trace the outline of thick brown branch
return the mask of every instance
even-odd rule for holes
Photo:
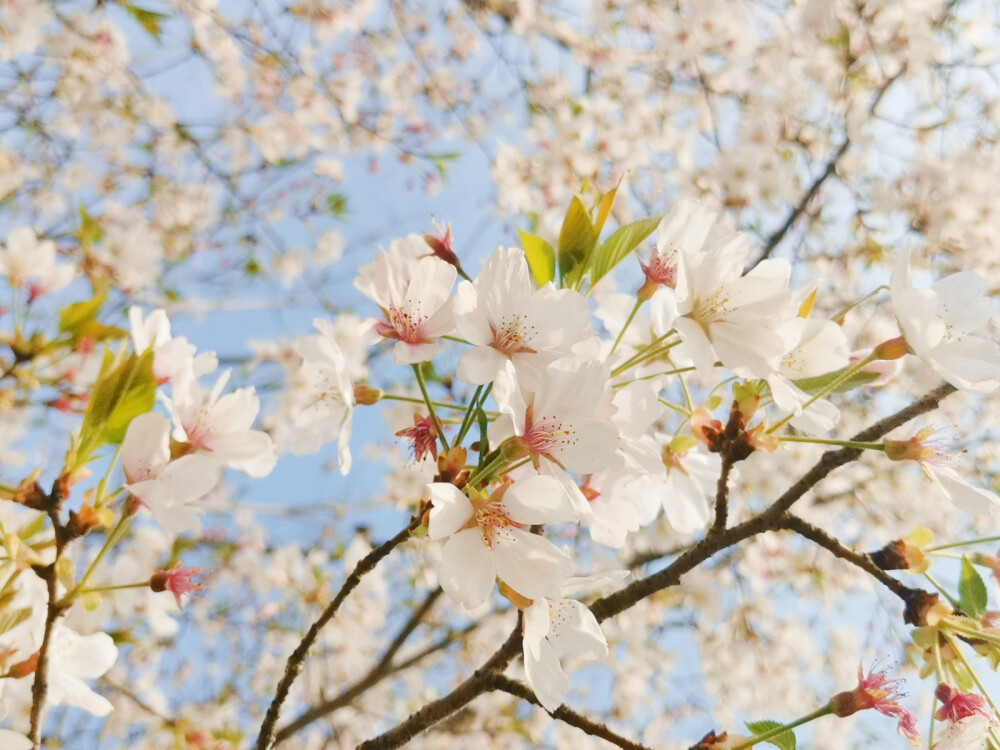
[[[419,512],[402,531],[388,541],[370,551],[356,566],[344,583],[333,600],[313,624],[287,661],[285,671],[261,727],[256,744],[256,750],[266,750],[273,744],[276,725],[282,706],[295,680],[302,670],[309,651],[325,625],[332,619],[343,602],[365,575],[369,572],[394,549],[407,539],[412,531],[420,522]]]
[[[592,720],[562,705],[555,710],[549,713],[553,718],[580,729],[590,735],[603,739],[624,750],[651,750],[646,746],[627,739],[614,732],[604,724]],[[528,686],[495,672],[490,678],[490,689],[502,691],[538,706],[542,705]]]
[[[874,563],[868,554],[856,551],[848,547],[821,529],[797,516],[787,515],[781,527],[795,532],[827,550],[837,557],[849,562],[870,575],[884,585],[906,603],[914,591],[891,576]]]
[[[519,613],[517,624],[505,643],[501,646],[487,662],[449,694],[428,704],[389,731],[358,746],[359,750],[389,750],[402,746],[418,734],[455,712],[489,689],[492,675],[501,671],[510,663],[520,650],[521,642],[521,618]]]

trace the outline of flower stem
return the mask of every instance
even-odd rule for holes
[[[986,543],[1000,542],[1000,536],[989,536],[973,539],[932,546],[925,549],[925,552],[933,552],[965,546],[970,546],[975,544]]]
[[[122,538],[132,518],[124,508],[122,514],[106,538],[104,544],[80,580],[73,589],[66,594],[59,603],[67,605],[83,590],[87,581],[107,554]]]
[[[883,442],[862,442],[846,440],[825,439],[821,438],[796,436],[780,436],[779,440],[788,442],[809,443],[813,443],[823,445],[830,445],[850,448],[858,450],[870,450],[885,451],[885,446]]]
[[[422,373],[419,364],[413,364],[412,368],[426,405],[437,430],[439,438],[445,451],[450,449],[442,424],[434,409],[433,403],[430,399]]]
[[[387,393],[382,393],[381,398],[384,399],[410,403],[423,404],[427,403],[425,399]],[[436,402],[431,402],[435,407],[442,408],[446,408],[456,410],[464,410],[467,408],[458,404],[434,401]]]
[[[874,352],[867,357],[861,360],[852,367],[848,368],[839,376],[822,388],[801,406],[801,411],[803,411],[818,400],[832,391],[866,366],[875,360],[875,356]],[[781,428],[796,415],[788,414],[769,428],[766,433],[770,434]]]
[[[85,588],[80,588],[77,593],[81,594],[106,592],[119,590],[149,588],[150,580],[128,584],[100,586]]]
[[[616,368],[611,373],[611,377],[615,377],[636,364],[642,361],[649,356],[651,351],[655,353],[660,344],[664,342],[669,337],[676,332],[672,329],[671,330],[655,339],[647,345],[643,347],[634,355]]]
[[[767,731],[756,735],[747,741],[733,747],[731,750],[743,750],[751,747],[761,742],[767,741],[785,732],[824,716],[831,714],[834,709],[828,704],[813,712],[782,726]]]
[[[978,677],[971,663],[969,662],[956,639],[949,633],[945,631],[941,631],[947,639],[960,660],[966,668],[971,678],[993,711],[995,717],[1000,718],[1000,710]]]
[[[960,609],[960,602],[950,594],[948,592],[936,579],[933,575],[925,571],[923,575],[942,595],[946,597],[953,608]]]
[[[643,300],[637,298],[636,302],[626,320],[614,342],[609,354],[609,358],[616,351],[624,335],[637,313],[643,303]]]

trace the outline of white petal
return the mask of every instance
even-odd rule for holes
[[[538,659],[541,644],[548,632],[550,623],[549,614],[549,601],[545,598],[541,598],[534,601],[523,613],[524,622],[523,629],[523,645],[526,655],[530,653],[533,658]]]
[[[473,515],[473,507],[468,497],[450,483],[430,483],[428,487],[433,505],[429,515],[428,534],[431,539],[439,540],[451,536],[461,529]]]
[[[493,381],[504,368],[508,360],[506,356],[494,348],[486,346],[477,346],[464,354],[459,361],[457,371],[458,377],[465,382],[475,385],[482,385]]]
[[[926,464],[936,483],[948,499],[960,509],[974,515],[989,515],[994,512],[1000,500],[996,493],[975,487],[968,483],[955,471],[949,467],[930,464]]]
[[[512,520],[527,525],[576,521],[577,513],[566,501],[566,497],[559,483],[551,477],[538,475],[517,481],[504,493],[502,502]]]
[[[530,599],[534,599],[556,593],[569,570],[570,558],[546,538],[510,526],[504,535],[498,535],[494,543],[492,556],[494,561],[497,576],[520,594]]]
[[[439,573],[439,581],[442,588],[450,598],[469,609],[474,608],[486,602],[490,595],[496,576],[493,559],[483,539],[481,530],[477,528],[460,531],[449,538],[443,547]]]
[[[555,626],[550,627],[548,638],[560,658],[573,657],[591,660],[603,659],[608,653],[607,641],[593,613],[581,602],[569,599],[557,599],[552,602],[553,616],[556,621]]]
[[[131,481],[136,482],[155,477],[159,470],[168,463],[170,456],[169,443],[170,423],[165,417],[157,413],[146,413],[138,416],[132,420],[127,429],[122,448],[122,463],[127,478]]]
[[[563,703],[569,686],[569,679],[562,669],[554,650],[547,640],[542,640],[537,658],[525,652],[524,659],[524,665],[527,679],[540,703],[548,711],[554,711]]]

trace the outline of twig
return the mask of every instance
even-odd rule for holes
[[[618,735],[603,723],[596,722],[562,705],[552,712],[548,712],[553,718],[580,729],[588,734],[605,740],[625,750],[652,750],[646,746]],[[537,706],[542,706],[529,687],[519,682],[497,673],[492,675],[489,686],[494,690],[505,692]]]
[[[869,574],[884,585],[905,602],[909,600],[912,590],[891,576],[874,563],[868,554],[858,552],[848,547],[818,527],[797,516],[788,515],[782,524],[782,528],[795,532],[827,550],[837,557],[849,562]]]
[[[734,464],[730,451],[725,451],[722,456],[722,463],[717,485],[717,490],[715,504],[715,518],[709,534],[718,534],[726,529],[728,519],[729,477]]]
[[[392,660],[407,639],[420,624],[442,593],[442,589],[438,587],[430,593],[413,613],[379,660],[363,678],[335,698],[312,707],[287,725],[276,732],[274,744],[280,744],[308,725],[352,701],[389,674],[414,661],[414,656],[397,666],[391,664]],[[417,655],[422,658],[432,651],[426,649]]]
[[[287,661],[284,674],[276,689],[275,696],[271,703],[261,727],[256,744],[256,750],[266,750],[273,744],[276,725],[282,706],[288,695],[293,683],[302,670],[309,651],[323,628],[334,616],[342,603],[360,582],[363,576],[369,572],[395,548],[407,539],[414,528],[419,525],[421,516],[418,512],[406,527],[391,539],[370,551],[356,566],[344,583],[333,600],[313,624]]]

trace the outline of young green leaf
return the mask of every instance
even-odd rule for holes
[[[519,235],[530,270],[539,286],[543,286],[555,277],[555,251],[547,241],[533,234],[524,231],[518,228]]]
[[[169,18],[167,14],[152,11],[138,7],[127,2],[124,7],[145,30],[159,42],[161,34],[161,22]]]
[[[590,281],[592,287],[623,260],[657,228],[662,217],[656,216],[639,220],[619,228],[604,242],[598,247],[589,263]]]
[[[765,741],[777,747],[781,750],[796,750],[796,739],[794,734],[791,730],[787,730]],[[781,723],[771,720],[762,720],[754,722],[746,722],[746,726],[755,735],[760,735],[771,731],[783,726]]]
[[[122,442],[128,425],[135,416],[151,411],[154,405],[157,384],[153,369],[153,351],[150,349],[140,355],[116,356],[106,351],[102,368],[91,395],[81,428],[76,454],[76,467],[81,466],[88,462],[96,449],[106,443],[118,444]]]
[[[573,273],[573,277],[577,282],[581,280],[586,270],[583,264],[598,241],[598,233],[591,220],[589,213],[578,196],[574,196],[561,228],[558,240],[558,254],[559,276],[563,286],[567,286],[567,281]]]
[[[985,615],[988,605],[988,594],[987,589],[980,575],[968,558],[963,556],[961,575],[959,585],[959,597],[961,609],[970,617],[976,620],[980,619]]]

